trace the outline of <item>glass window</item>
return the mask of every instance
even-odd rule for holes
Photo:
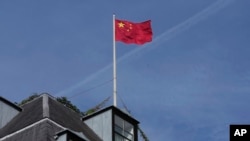
[[[115,141],[134,141],[134,129],[133,125],[128,122],[124,120],[118,116],[115,115]]]

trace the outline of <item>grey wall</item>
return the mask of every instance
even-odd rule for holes
[[[111,110],[109,110],[96,116],[84,121],[103,141],[111,141],[112,139],[112,114]]]
[[[2,128],[4,126],[13,118],[20,112],[14,108],[6,103],[0,100],[0,128]]]

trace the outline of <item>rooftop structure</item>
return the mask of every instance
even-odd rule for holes
[[[108,107],[84,117],[65,106],[59,102],[53,97],[48,94],[41,94],[39,97],[21,106],[20,107],[1,97],[0,98],[0,141],[28,141],[26,140],[35,141],[137,141],[137,126],[139,122],[124,112],[113,106]]]

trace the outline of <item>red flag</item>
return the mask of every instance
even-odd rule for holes
[[[128,44],[132,43],[141,45],[147,42],[151,42],[152,40],[152,35],[151,20],[146,21],[144,22],[138,23],[134,23],[129,21],[121,20],[116,19],[115,22],[115,39],[116,41],[120,41]]]

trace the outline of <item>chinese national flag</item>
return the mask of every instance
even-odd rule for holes
[[[144,22],[138,23],[134,23],[129,21],[121,20],[116,19],[115,22],[115,39],[116,41],[120,41],[128,44],[132,43],[136,44],[141,45],[147,42],[151,42],[152,40],[152,35],[151,20],[146,21]]]

